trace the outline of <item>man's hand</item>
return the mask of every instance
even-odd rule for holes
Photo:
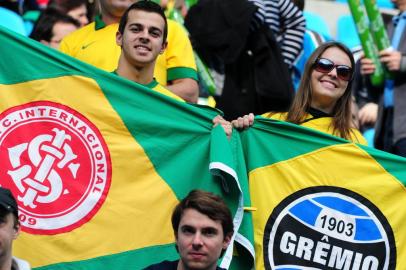
[[[362,57],[360,61],[361,66],[360,67],[360,73],[363,75],[369,75],[374,73],[375,71],[375,65],[371,59]]]
[[[223,118],[222,116],[218,115],[214,118],[213,119],[213,128],[217,126],[217,125],[221,125],[223,128],[226,134],[228,139],[231,137],[233,127],[231,123]]]
[[[391,50],[384,50],[380,52],[380,61],[384,64],[385,64],[388,70],[391,71],[399,71],[400,69],[400,67],[402,55],[399,51]]]
[[[378,106],[376,103],[370,102],[366,104],[358,111],[359,121],[361,125],[368,124],[373,124],[375,123],[377,118]]]
[[[386,66],[389,71],[399,71],[401,63],[402,55],[399,51],[391,50],[383,50],[379,52],[380,61]],[[368,58],[364,58],[364,56],[362,56],[360,63],[361,63],[361,67],[360,71],[362,75],[368,75],[373,74],[375,70],[375,66],[372,60]]]

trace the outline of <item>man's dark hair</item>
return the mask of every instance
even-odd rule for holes
[[[156,13],[160,15],[164,20],[165,24],[164,26],[163,39],[163,43],[166,42],[168,31],[168,26],[166,17],[164,11],[159,4],[149,0],[142,0],[132,4],[125,12],[121,18],[120,21],[118,30],[122,35],[124,32],[124,30],[128,21],[128,15],[131,10],[139,10],[152,13]]]
[[[192,190],[175,208],[173,212],[171,221],[175,236],[177,236],[179,226],[181,218],[183,214],[186,209],[193,209],[207,216],[211,219],[216,221],[220,221],[224,234],[224,238],[233,234],[233,221],[232,217],[231,212],[225,203],[222,198],[212,193],[200,190]]]
[[[30,38],[38,41],[43,40],[50,42],[53,36],[53,28],[56,23],[63,23],[75,25],[78,29],[80,27],[80,23],[76,20],[69,16],[61,13],[57,10],[53,8],[47,8],[41,15],[35,25],[31,34],[30,33]]]
[[[19,221],[17,216],[13,213],[4,208],[5,207],[0,206],[0,221],[5,221],[7,216],[7,215],[12,214],[13,220],[13,226],[15,229],[19,225]]]
[[[14,228],[18,228],[19,224],[18,215],[18,206],[14,196],[13,195],[10,190],[2,187],[0,187],[0,221],[4,221],[9,214],[13,215],[14,223]]]

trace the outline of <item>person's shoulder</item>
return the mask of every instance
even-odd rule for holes
[[[162,262],[148,266],[149,267],[142,269],[145,270],[175,270],[177,269],[178,261],[162,261]]]
[[[96,31],[95,28],[95,22],[93,22],[89,24],[75,31],[74,31],[65,37],[64,40],[74,40],[80,38],[84,36],[87,36],[88,34]]]

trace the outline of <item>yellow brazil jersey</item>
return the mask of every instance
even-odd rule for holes
[[[334,133],[331,125],[332,121],[332,117],[325,117],[313,118],[313,115],[307,114],[304,120],[309,120],[300,125],[306,127],[313,129],[339,137],[338,134]],[[351,131],[351,141],[365,145],[367,145],[367,141],[358,130],[353,128]],[[261,116],[277,120],[285,121],[288,113],[266,113]]]
[[[183,99],[176,95],[166,88],[158,83],[154,78],[150,83],[146,84],[137,83],[148,88],[155,91],[167,96],[175,99],[182,102],[186,102]],[[112,73],[118,76],[119,76],[116,71],[115,69]]]
[[[94,22],[74,32],[63,39],[59,49],[63,52],[73,57],[102,69],[110,72],[114,71],[117,67],[121,49],[116,43],[116,33],[118,29],[118,24],[107,25],[102,21],[100,17],[96,17]],[[168,19],[168,46],[164,53],[158,56],[154,72],[154,76],[159,83],[163,85],[167,85],[167,81],[184,78],[191,78],[197,80],[197,74],[193,51],[188,37],[181,25],[174,21]]]

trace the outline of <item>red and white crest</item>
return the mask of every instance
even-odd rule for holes
[[[14,107],[3,112],[0,116],[0,185],[10,189],[16,197],[19,207],[19,217],[23,231],[35,234],[55,234],[70,231],[87,222],[98,211],[105,199],[111,183],[111,160],[107,146],[97,127],[86,118],[78,112],[64,105],[47,101],[38,101]]]

